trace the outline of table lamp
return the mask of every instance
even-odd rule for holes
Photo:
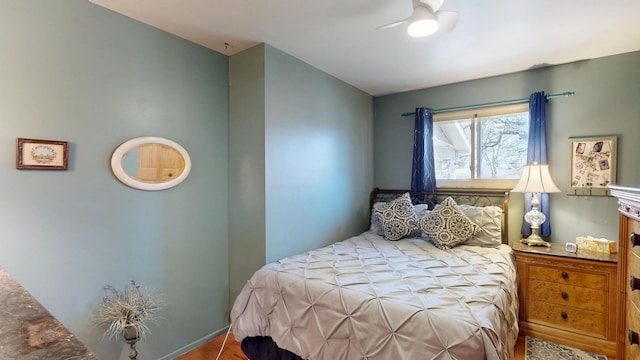
[[[546,221],[546,216],[538,210],[539,204],[538,193],[557,193],[562,191],[555,185],[550,175],[548,165],[546,164],[538,164],[534,162],[533,164],[524,166],[520,180],[511,192],[532,193],[531,208],[524,216],[525,221],[530,224],[531,230],[531,235],[525,239],[521,239],[521,242],[528,245],[540,245],[549,247],[551,245],[538,235],[539,226]]]

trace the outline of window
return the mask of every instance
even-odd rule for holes
[[[513,187],[519,178],[527,155],[529,120],[528,103],[464,110],[434,114],[434,128],[433,139],[436,176],[438,187],[480,187],[503,188]]]

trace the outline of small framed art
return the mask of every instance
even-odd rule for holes
[[[609,196],[608,185],[616,183],[617,136],[608,136],[604,137],[595,137],[569,138],[570,152],[570,182],[567,195],[590,196]]]
[[[68,170],[68,142],[64,141],[57,141],[33,139],[17,138],[16,145],[16,169],[34,169],[57,170]]]

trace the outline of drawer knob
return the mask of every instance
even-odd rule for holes
[[[561,275],[563,279],[567,279],[569,276],[570,275],[566,272],[562,272],[562,273]]]
[[[636,278],[635,276],[631,275],[630,278],[630,287],[631,291],[637,290],[640,289],[640,278]]]
[[[639,344],[640,342],[640,338],[638,333],[630,329],[628,329],[628,333],[629,345]]]
[[[638,235],[634,232],[633,231],[630,235],[630,243],[631,247],[634,247],[640,245],[640,236]]]
[[[566,292],[562,292],[561,295],[563,299],[568,299],[568,294]]]
[[[568,318],[568,314],[567,313],[563,311],[561,314],[562,319],[566,321],[567,321]]]

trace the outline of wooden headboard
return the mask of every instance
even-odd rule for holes
[[[462,204],[481,207],[488,206],[496,206],[502,208],[502,243],[508,244],[508,207],[509,191],[483,190],[466,190],[462,191],[454,190],[439,191],[435,193],[413,192],[406,190],[385,189],[375,188],[370,195],[370,204],[369,209],[373,209],[373,204],[377,202],[388,202],[408,192],[412,200],[413,204],[428,204],[430,209],[431,208],[448,197],[452,197],[458,204]]]

